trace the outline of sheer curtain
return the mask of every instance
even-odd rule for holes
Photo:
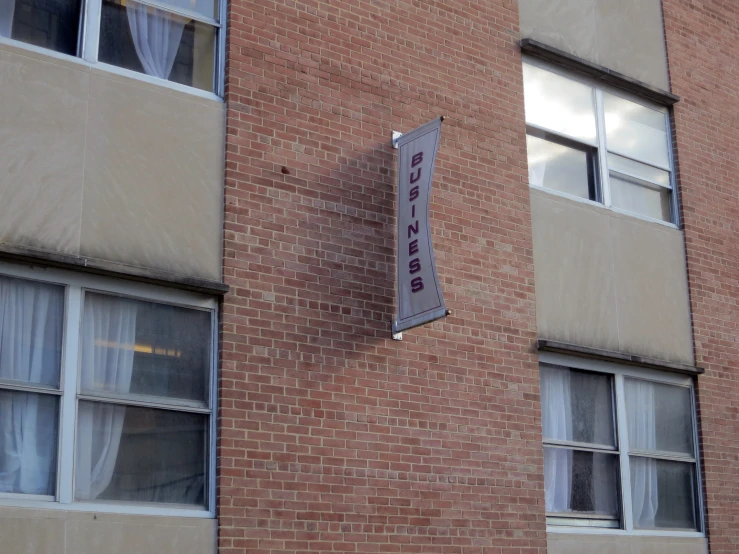
[[[152,8],[129,0],[126,6],[127,14],[132,37],[137,54],[146,74],[164,79],[168,79],[171,72],[187,19],[166,12],[157,8]]]
[[[81,391],[102,391],[125,393],[129,391],[133,366],[137,308],[134,302],[118,298],[89,294],[85,298],[83,331],[81,343]],[[76,498],[84,500],[95,499],[108,487],[116,464],[126,410],[125,406],[92,402],[80,402],[78,414],[76,476]]]
[[[566,370],[542,368],[541,375],[541,393],[543,432],[545,438],[559,440],[572,440],[573,434],[572,424],[570,372]],[[545,448],[545,486],[546,512],[561,512],[568,511],[570,507],[572,480],[572,460],[573,454],[571,450],[559,448]]]
[[[64,300],[62,288],[23,280],[0,278],[0,377],[29,384],[41,384],[57,387],[60,372],[62,324]],[[0,491],[31,494],[50,494],[55,473],[57,420],[58,401],[49,395],[5,392],[0,397]]]
[[[632,449],[647,450],[656,450],[657,446],[656,428],[655,399],[654,386],[649,382],[633,379],[626,379],[625,384],[628,426],[628,436],[629,444]],[[654,528],[658,504],[657,462],[656,459],[631,456],[630,461],[632,488],[633,520],[636,527],[643,528]]]
[[[535,160],[531,160],[529,164],[529,184],[532,185],[542,187],[544,186],[544,180],[546,171],[547,161],[546,159],[537,159]]]
[[[11,37],[16,0],[0,0],[0,36],[7,37]]]

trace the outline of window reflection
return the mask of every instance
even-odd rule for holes
[[[671,217],[669,190],[658,186],[648,186],[637,181],[616,177],[612,174],[610,178],[612,205],[618,208],[663,221],[670,221]]]
[[[669,161],[667,147],[666,120],[665,114],[605,92],[603,96],[606,130],[606,136],[609,150],[662,167],[669,167]]]
[[[528,123],[554,131],[593,144],[596,139],[596,127],[592,88],[588,86],[531,65],[524,64],[524,92],[526,119]]]
[[[527,141],[529,172],[529,181],[531,185],[548,188],[583,198],[590,199],[595,199],[595,188],[592,155],[585,151],[565,146],[561,144],[533,136],[528,134]]]

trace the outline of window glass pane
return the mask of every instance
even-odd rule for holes
[[[574,450],[562,448],[544,447],[544,458],[546,511],[550,513],[575,513],[609,516],[615,519],[619,517],[619,468],[618,455]]]
[[[80,22],[80,12],[81,0],[1,0],[0,5],[0,35],[66,54],[77,55],[78,33]]]
[[[205,506],[208,440],[208,417],[204,415],[93,402],[80,402],[78,412],[75,495],[78,500],[109,500],[166,503]]]
[[[665,167],[669,167],[666,127],[666,114],[604,92],[603,96],[608,149],[638,159],[657,165]]]
[[[634,528],[651,529],[655,528],[696,530],[697,526],[695,506],[696,497],[694,488],[695,480],[694,464],[630,456],[630,465]]]
[[[611,376],[590,372],[584,372],[546,366],[541,366],[541,394],[543,433],[545,439],[569,441],[615,446],[614,415],[611,387]]]
[[[528,64],[523,65],[526,122],[543,127],[592,144],[596,142],[596,129],[593,91],[591,87]]]
[[[218,4],[216,0],[159,0],[159,2],[172,6],[175,9],[186,10],[200,14],[206,17],[217,20],[219,19],[218,8]]]
[[[129,0],[124,6],[123,0],[104,0],[102,8],[99,54],[100,61],[156,77],[213,92],[216,29],[209,25]]]
[[[10,380],[45,385],[55,387],[59,386],[64,308],[64,287],[0,276],[0,378]]]
[[[81,345],[81,390],[88,392],[130,393],[207,402],[209,392],[211,325],[211,312],[116,297],[88,292],[85,296]]]
[[[610,180],[612,205],[627,211],[639,214],[664,221],[671,221],[670,196],[670,190],[657,186],[651,187],[618,177],[611,173]]]
[[[55,495],[56,482],[58,423],[58,414],[59,400],[57,396],[0,390],[0,492],[42,495]]]
[[[630,175],[638,178],[656,183],[667,187],[671,187],[669,172],[616,155],[608,153],[608,163],[609,169]]]
[[[629,445],[630,449],[674,452],[694,456],[693,431],[693,415],[689,388],[674,386],[635,379],[625,379],[625,388]]]
[[[587,152],[571,148],[527,134],[527,144],[529,175],[529,181],[531,185],[544,187],[588,199],[594,199],[594,187],[592,167],[592,163]]]

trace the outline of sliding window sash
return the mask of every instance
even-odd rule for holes
[[[549,72],[564,78],[590,87],[592,91],[595,116],[596,138],[594,142],[573,137],[561,132],[553,130],[527,120],[527,133],[539,137],[538,133],[546,133],[552,137],[558,137],[569,143],[550,138],[548,140],[582,150],[586,145],[594,149],[595,171],[595,198],[591,200],[616,211],[670,226],[679,226],[679,214],[674,165],[674,159],[672,139],[672,122],[667,107],[645,100],[627,92],[610,87],[593,79],[579,77],[575,74],[561,71],[549,64],[535,59],[525,58],[526,64]],[[631,102],[659,112],[664,116],[666,137],[667,159],[667,166],[643,160],[633,153],[624,153],[615,148],[609,147],[606,135],[606,127],[604,93],[612,94]],[[611,170],[608,163],[608,153],[613,154],[644,165],[656,168],[669,173],[669,186],[653,182],[628,174],[629,179],[636,178],[669,191],[670,212],[668,221],[633,211],[626,210],[613,205],[610,178],[611,174],[622,173]],[[570,143],[575,143],[580,146],[576,147]],[[544,190],[550,190],[544,186]]]
[[[692,382],[689,378],[673,373],[627,366],[608,362],[592,361],[556,353],[540,352],[540,364],[552,367],[568,368],[614,375],[614,385],[616,428],[620,471],[620,506],[623,530],[628,533],[634,532],[630,456],[692,464],[694,469],[692,488],[697,530],[681,529],[658,529],[640,530],[641,533],[660,535],[667,532],[672,536],[698,536],[704,532],[705,526],[700,459],[698,455],[699,442],[695,393]],[[628,426],[625,387],[625,378],[639,378],[654,383],[688,388],[690,393],[692,421],[693,455],[661,451],[648,451],[629,448],[627,437]],[[594,517],[578,514],[546,513],[547,525],[556,528],[605,528],[609,526],[602,516]],[[581,443],[544,439],[543,444],[548,447],[568,447],[583,450],[599,451],[605,453],[616,453],[610,447],[584,448]]]
[[[223,24],[227,17],[226,0],[217,0],[218,19],[208,17],[200,13],[185,9],[179,8],[158,0],[135,0],[140,4],[160,9],[166,12],[199,22],[215,28],[214,62],[213,91],[219,96],[223,96],[225,88],[224,80],[225,70],[225,34]],[[82,18],[80,42],[78,55],[83,59],[91,63],[97,63],[99,59],[100,34],[102,10],[102,0],[85,0],[82,12]]]

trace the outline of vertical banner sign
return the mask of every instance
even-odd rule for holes
[[[427,323],[446,316],[446,310],[436,268],[430,230],[430,196],[436,156],[439,144],[442,118],[438,118],[400,137],[397,142],[398,150],[398,200],[396,257],[398,273],[397,278],[397,302],[398,316],[392,326],[393,334]]]

